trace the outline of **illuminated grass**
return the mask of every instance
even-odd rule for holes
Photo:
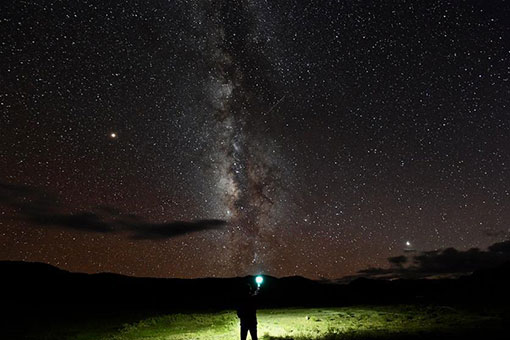
[[[176,339],[232,339],[232,335],[238,334],[235,331],[238,326],[237,318],[234,312],[223,312],[212,314],[174,314],[143,320],[135,324],[127,325],[123,326],[119,333],[112,336],[108,336],[103,339],[127,340],[130,339]]]
[[[463,311],[448,307],[428,307],[406,306],[368,307],[360,307],[327,308],[321,309],[279,309],[259,310],[258,315],[259,324],[258,326],[259,338],[264,340],[283,339],[305,340],[310,339],[326,340],[343,339],[386,339],[398,337],[424,337],[428,334],[437,333],[454,335],[474,329],[486,327],[500,327],[502,316],[496,313],[486,314]],[[176,340],[185,339],[208,340],[235,339],[239,338],[239,322],[234,311],[225,311],[218,313],[206,313],[174,314],[148,318],[141,321],[107,329],[100,336],[98,328],[75,333],[72,339],[101,339],[124,340],[146,339],[155,340]]]
[[[483,316],[471,313],[457,311],[447,307],[436,307],[420,308],[409,306],[397,307],[373,307],[318,309],[287,309],[261,310],[258,314],[259,324],[258,329],[260,339],[312,339],[357,338],[365,336],[374,337],[385,337],[397,334],[419,334],[435,332],[455,332],[459,329],[469,329],[488,321],[498,319],[494,316]],[[239,329],[238,320],[234,312],[224,312],[219,314],[181,314],[164,316],[145,320],[139,323],[125,326],[119,333],[108,338],[117,340],[144,339],[235,339],[238,335]]]

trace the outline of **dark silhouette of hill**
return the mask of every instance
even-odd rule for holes
[[[247,282],[253,282],[254,277],[230,278],[175,279],[129,277],[117,274],[107,273],[94,274],[72,273],[47,264],[9,261],[0,261],[0,271],[2,279],[2,300],[5,305],[28,306],[68,306],[65,308],[104,306],[111,306],[115,308],[144,308],[172,310],[234,308],[238,294],[244,287]],[[337,306],[362,303],[371,304],[420,303],[504,304],[510,302],[510,262],[493,269],[484,269],[458,279],[401,279],[390,281],[359,278],[347,284],[342,284],[311,280],[301,277],[277,278],[266,276],[260,295],[262,307],[297,306]]]

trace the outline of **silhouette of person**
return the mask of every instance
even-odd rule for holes
[[[252,284],[247,284],[244,291],[239,303],[237,310],[237,315],[240,320],[240,332],[241,340],[246,340],[248,332],[249,330],[252,340],[257,340],[257,319],[256,315],[257,303],[257,296],[259,292],[259,287],[254,291]]]

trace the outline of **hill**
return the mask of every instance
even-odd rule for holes
[[[109,273],[89,274],[68,272],[47,264],[9,261],[0,261],[0,271],[2,278],[2,301],[8,305],[65,306],[104,306],[156,308],[181,310],[192,309],[210,309],[233,308],[240,291],[248,283],[253,281],[253,277],[186,279],[141,278]],[[260,295],[261,305],[268,307],[313,306],[338,306],[364,303],[371,304],[383,304],[435,302],[499,304],[510,301],[510,294],[506,288],[510,283],[510,262],[497,268],[482,270],[458,279],[414,280],[376,280],[360,278],[346,284],[310,280],[302,277],[288,277],[282,278],[266,277]]]

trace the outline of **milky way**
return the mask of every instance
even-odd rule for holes
[[[271,259],[271,249],[274,245],[274,230],[281,222],[278,218],[278,213],[282,208],[280,204],[283,193],[281,189],[281,178],[283,163],[282,156],[277,152],[278,148],[264,130],[264,126],[258,123],[257,119],[271,113],[274,107],[269,107],[270,103],[254,99],[257,95],[246,83],[251,81],[239,61],[244,55],[238,56],[240,51],[256,48],[256,29],[251,27],[239,37],[234,37],[235,33],[230,31],[228,20],[230,12],[235,12],[235,16],[250,21],[254,20],[256,9],[247,2],[239,2],[232,6],[227,2],[204,2],[199,7],[195,16],[205,28],[207,39],[206,57],[211,65],[210,77],[205,84],[209,97],[211,108],[203,111],[213,119],[207,121],[206,129],[212,129],[211,148],[203,161],[212,165],[212,178],[215,189],[211,197],[221,203],[215,208],[224,210],[222,217],[229,221],[231,227],[227,234],[227,250],[231,257],[231,264],[241,271],[260,269],[260,263],[267,264]],[[257,69],[259,73],[265,70]],[[260,59],[265,57],[257,55]]]

